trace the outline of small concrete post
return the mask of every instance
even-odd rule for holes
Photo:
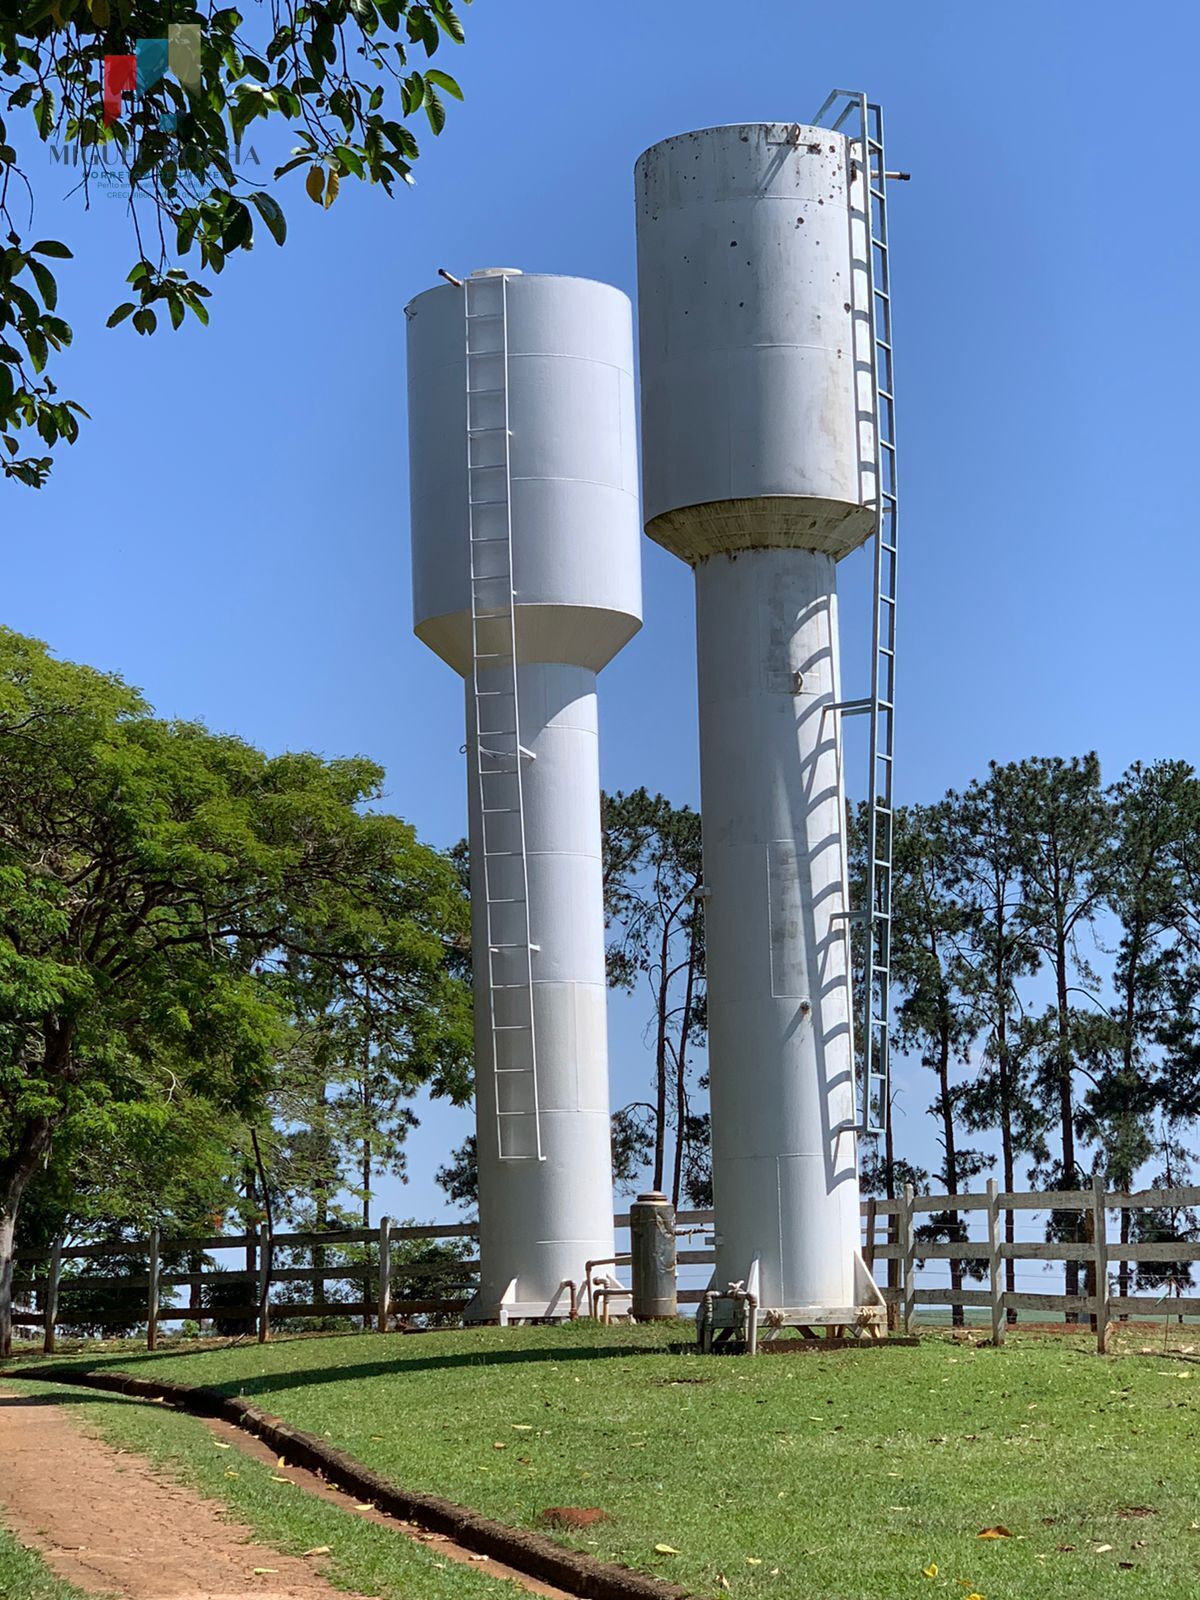
[[[379,1240],[377,1330],[382,1333],[387,1331],[390,1319],[391,1281],[391,1252],[390,1239],[391,1219],[385,1216],[380,1219],[379,1232]]]
[[[1109,1293],[1106,1209],[1106,1192],[1103,1178],[1097,1173],[1093,1179],[1094,1280],[1095,1325],[1097,1340],[1097,1352],[1102,1355],[1108,1353]]]
[[[989,1252],[989,1286],[993,1345],[997,1347],[1004,1345],[1006,1330],[1006,1311],[1004,1303],[1003,1270],[1001,1251],[1001,1224],[998,1200],[998,1183],[994,1178],[987,1181],[987,1213]]]
[[[915,1237],[913,1215],[914,1190],[912,1184],[905,1184],[902,1192],[899,1235],[902,1254],[902,1328],[906,1336],[911,1336],[915,1307]]]
[[[677,1316],[677,1261],[674,1208],[664,1194],[653,1191],[638,1196],[630,1209],[630,1239],[632,1292],[631,1315],[635,1321],[672,1320]]]
[[[44,1354],[53,1354],[56,1348],[55,1327],[57,1317],[63,1241],[60,1236],[53,1241],[47,1272],[44,1294],[44,1327],[43,1350]]]
[[[147,1323],[147,1347],[151,1352],[156,1348],[159,1312],[160,1242],[159,1231],[157,1227],[151,1230],[149,1241]]]

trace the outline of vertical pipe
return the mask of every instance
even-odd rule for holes
[[[640,1195],[630,1207],[631,1315],[635,1321],[672,1320],[677,1316],[677,1259],[674,1209],[665,1194],[656,1191]]]

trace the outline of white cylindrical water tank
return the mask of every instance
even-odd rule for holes
[[[850,154],[845,136],[812,126],[757,124],[709,129],[668,139],[644,153],[636,169],[645,520],[648,535],[694,566],[696,572],[703,836],[717,1288],[743,1282],[766,1310],[811,1313],[794,1321],[854,1322],[857,1308],[879,1303],[860,1258],[844,798],[837,703],[840,695],[835,563],[871,534],[871,431],[862,425],[860,377],[854,359]]]
[[[449,285],[420,294],[408,308],[412,543],[415,632],[465,678],[474,968],[481,1284],[467,1315],[475,1321],[567,1316],[583,1287],[585,1265],[614,1255],[596,684],[596,673],[640,626],[641,596],[631,309],[627,298],[608,286],[585,280],[507,272],[476,275],[465,289]],[[521,749],[519,807],[486,799],[488,752],[515,685]],[[489,634],[503,589],[504,523],[510,543],[514,659],[502,659]],[[532,1021],[533,1068],[521,1071],[523,985],[527,978]],[[467,305],[476,308],[469,362]]]

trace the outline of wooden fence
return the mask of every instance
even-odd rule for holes
[[[882,1291],[897,1307],[904,1332],[911,1332],[917,1305],[988,1308],[994,1343],[1003,1344],[1010,1312],[1036,1312],[1089,1317],[1095,1329],[1099,1351],[1106,1352],[1111,1319],[1130,1315],[1200,1314],[1200,1295],[1114,1295],[1111,1272],[1113,1262],[1183,1264],[1200,1261],[1200,1243],[1172,1240],[1123,1243],[1108,1234],[1107,1211],[1200,1208],[1200,1187],[1130,1193],[1108,1192],[1099,1177],[1089,1189],[1077,1191],[1003,1192],[992,1179],[985,1193],[915,1196],[910,1186],[898,1200],[868,1200],[864,1207],[866,1222],[864,1253],[869,1266],[888,1259],[900,1262],[899,1286]],[[1005,1287],[1006,1261],[1081,1262],[1087,1273],[1087,1294],[1014,1292]],[[1078,1241],[1008,1241],[1003,1237],[1002,1214],[1034,1211],[1080,1214],[1084,1238]],[[916,1239],[917,1218],[925,1213],[986,1213],[987,1240],[925,1241]],[[987,1288],[939,1287],[917,1283],[917,1264],[932,1260],[985,1264]],[[878,1218],[895,1219],[890,1242],[876,1243]]]
[[[146,1345],[153,1350],[162,1322],[211,1319],[252,1321],[265,1339],[271,1314],[292,1320],[355,1316],[382,1330],[398,1315],[458,1315],[475,1284],[478,1260],[396,1263],[394,1247],[398,1242],[476,1239],[475,1223],[398,1227],[385,1217],[377,1228],[275,1234],[269,1253],[259,1233],[164,1239],[156,1231],[144,1240],[72,1247],[59,1240],[50,1250],[17,1252],[18,1273],[13,1285],[15,1297],[37,1297],[37,1309],[15,1311],[16,1324],[42,1328],[44,1350],[54,1351],[56,1327],[71,1327],[71,1285],[146,1293]],[[1112,1263],[1192,1263],[1200,1260],[1200,1242],[1165,1241],[1124,1243],[1109,1236],[1108,1211],[1200,1208],[1200,1187],[1109,1194],[1098,1178],[1088,1190],[1002,1192],[992,1180],[984,1193],[915,1195],[910,1187],[897,1199],[864,1201],[864,1258],[874,1272],[880,1263],[895,1262],[896,1284],[882,1289],[904,1331],[911,1332],[918,1306],[987,1308],[995,1343],[1002,1344],[1010,1314],[1047,1313],[1092,1319],[1100,1351],[1106,1350],[1110,1320],[1128,1315],[1200,1314],[1200,1295],[1114,1295]],[[1082,1294],[1016,1292],[1006,1287],[1006,1262],[1026,1261],[1083,1263],[1089,1292]],[[1084,1237],[1078,1241],[1019,1241],[1006,1239],[1005,1214],[1036,1212],[1078,1213]],[[986,1238],[934,1242],[917,1237],[922,1215],[985,1213]],[[363,1282],[363,1299],[296,1303],[269,1301],[271,1286],[332,1281]],[[986,1276],[987,1288],[944,1287],[918,1282],[918,1270],[927,1262],[969,1263]],[[63,1276],[63,1263],[113,1257],[146,1259],[145,1275]],[[248,1269],[163,1271],[162,1261],[234,1249],[247,1252]],[[445,1279],[461,1272],[458,1297],[394,1298],[393,1280]],[[218,1277],[223,1285],[246,1284],[244,1305],[204,1305],[202,1291]],[[711,1210],[680,1211],[675,1220],[681,1236],[704,1235],[714,1219]],[[677,1257],[680,1267],[711,1267],[715,1256],[708,1237],[701,1248],[681,1248]],[[363,1247],[364,1261],[326,1264],[324,1253],[349,1247]],[[312,1267],[276,1266],[279,1251],[311,1251]],[[182,1287],[191,1290],[189,1305],[163,1305],[163,1290]],[[703,1288],[683,1288],[678,1295],[681,1305],[696,1305],[703,1297]],[[613,1218],[616,1229],[628,1228],[628,1212]]]

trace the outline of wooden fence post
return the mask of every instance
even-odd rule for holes
[[[1095,1322],[1098,1354],[1107,1354],[1110,1301],[1109,1290],[1105,1184],[1103,1178],[1096,1173],[1093,1177],[1093,1228],[1094,1236]]]
[[[867,1272],[873,1277],[876,1242],[877,1212],[877,1197],[869,1196],[866,1203],[865,1234],[863,1257]]]
[[[57,1318],[63,1240],[60,1235],[53,1240],[44,1291],[44,1324],[43,1353],[52,1355],[56,1349],[55,1326]]]
[[[156,1349],[159,1316],[160,1242],[159,1229],[156,1227],[151,1230],[149,1241],[147,1319],[147,1348],[151,1351]]]
[[[906,1182],[902,1192],[899,1234],[902,1253],[902,1327],[905,1335],[911,1335],[915,1304],[915,1234],[913,1216],[914,1188]]]
[[[270,1233],[265,1237],[261,1225],[258,1230],[259,1240],[259,1260],[257,1285],[258,1305],[258,1343],[266,1343],[269,1338],[269,1282],[273,1251]]]
[[[391,1248],[390,1239],[391,1219],[384,1215],[379,1222],[379,1241],[377,1331],[382,1333],[388,1330],[390,1318],[391,1284]]]
[[[993,1345],[997,1347],[1004,1345],[1006,1329],[1006,1314],[1002,1273],[1001,1240],[1001,1222],[998,1201],[998,1183],[994,1178],[987,1181],[987,1210],[989,1253],[989,1286]]]

